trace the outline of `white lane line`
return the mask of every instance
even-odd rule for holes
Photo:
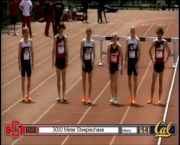
[[[146,70],[146,71],[143,76],[141,80],[141,81],[138,86],[137,91],[138,92],[141,85],[149,69],[152,62],[151,60],[150,62],[147,69]],[[130,109],[130,106],[127,107],[129,108],[127,108],[123,117],[120,122],[120,124],[124,124],[123,123]],[[110,142],[109,145],[112,145],[116,137],[117,136],[113,136],[113,137]],[[170,22],[169,22],[165,32],[164,35],[166,34],[169,28]],[[145,34],[147,34],[146,32]]]
[[[56,73],[55,72],[52,74],[47,78],[39,84],[33,89],[29,92],[32,93],[35,91],[43,85],[50,79],[55,76]],[[6,109],[1,113],[2,116],[10,110],[15,106],[22,100],[20,99],[18,100],[13,104]],[[69,65],[75,61],[75,59],[76,59],[80,56],[78,55],[76,56],[70,61]]]
[[[2,87],[2,89],[9,85],[15,81],[19,78],[21,77],[21,75],[17,75],[15,78],[9,81],[3,85],[2,85],[1,89]],[[44,59],[35,65],[35,68],[39,66],[40,65],[45,62],[53,56],[49,56],[45,59]]]
[[[149,70],[150,66],[152,62],[150,60],[150,62],[141,80],[138,86],[137,91],[138,92],[140,87],[142,84],[142,83],[144,80]],[[120,122],[120,124],[124,124],[123,123],[130,109],[130,106],[128,106],[128,107],[125,112],[125,113],[122,118]],[[109,145],[112,145],[116,137],[117,136],[113,136],[113,137],[110,142]]]
[[[7,64],[1,67],[2,70],[6,68],[17,61],[19,60],[17,58]],[[42,48],[49,44],[49,41],[48,41],[45,43],[40,47],[37,47],[39,48],[35,50],[34,53],[38,51]],[[51,39],[51,41],[52,41],[52,40]]]
[[[175,80],[177,70],[179,61],[179,55],[176,62],[176,65],[173,76],[170,88],[168,95],[168,97],[165,110],[164,113],[163,120],[165,123],[166,119],[168,110],[170,101],[172,94],[172,92]],[[158,139],[157,145],[160,145],[161,143],[162,139],[160,136]]]
[[[110,83],[110,81],[108,81],[104,88],[103,88],[96,98],[93,102],[94,105],[101,96],[105,90],[106,90]],[[82,121],[86,116],[91,109],[93,107],[92,106],[88,107],[88,108],[81,117],[78,121],[77,124],[80,124]],[[59,144],[64,145],[69,138],[71,136],[66,136],[66,138]]]

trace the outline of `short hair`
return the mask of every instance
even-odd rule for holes
[[[27,28],[26,26],[22,28],[23,35],[26,31],[29,32],[28,26]]]
[[[86,32],[92,32],[92,30],[89,26],[86,30]]]
[[[111,34],[111,39],[112,39],[116,37],[117,39],[118,36],[116,32],[115,32]]]
[[[130,31],[134,29],[135,31],[135,26],[131,26],[130,29]]]
[[[61,28],[66,29],[66,28],[64,23],[60,23],[58,26],[58,30]]]
[[[164,31],[162,27],[158,27],[156,30],[156,34],[162,34],[163,36],[164,32]]]

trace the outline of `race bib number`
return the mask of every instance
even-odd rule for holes
[[[84,53],[84,60],[90,60],[91,58],[91,57],[90,53]]]
[[[111,57],[111,62],[117,63],[116,62],[118,61],[117,56],[116,54],[112,54]]]
[[[163,58],[163,54],[162,51],[156,51],[156,58]]]
[[[129,58],[135,58],[135,51],[129,51]]]
[[[24,60],[29,60],[30,59],[30,55],[28,50],[26,49],[24,53]]]
[[[64,47],[60,46],[58,48],[58,54],[63,54],[64,52]]]

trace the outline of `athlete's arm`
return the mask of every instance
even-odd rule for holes
[[[83,68],[84,67],[83,56],[83,45],[84,41],[81,41],[80,52],[80,57]]]
[[[120,53],[119,57],[121,57],[119,59],[121,62],[120,61],[121,65],[121,70],[120,71],[122,75],[123,73],[123,54],[121,45],[117,46],[119,47],[119,51]]]
[[[110,44],[108,44],[107,53],[107,63],[109,67],[110,57]]]
[[[168,54],[167,53],[167,57],[165,61],[166,63],[167,61],[168,60],[170,55],[171,55],[171,51],[169,46],[167,42],[165,42],[165,48]]]
[[[93,67],[95,63],[95,57],[96,59],[95,54],[95,42],[93,42]]]
[[[34,67],[34,57],[33,44],[32,40],[30,40],[31,46],[31,52],[32,64],[33,69]]]
[[[56,42],[56,38],[55,36],[54,40],[52,52],[52,65],[54,68],[55,64],[55,54]]]
[[[18,58],[19,70],[21,70],[21,42],[19,42],[19,45]]]
[[[19,6],[20,10],[23,11],[22,0]]]
[[[65,46],[66,58],[66,62],[68,65],[68,48],[67,41],[67,37],[65,37],[65,44],[64,48]]]
[[[128,40],[126,40],[126,46],[125,59],[125,68],[127,66],[128,54]]]
[[[149,50],[149,54],[150,58],[154,63],[154,60],[152,54],[152,50],[154,47],[154,42],[153,42],[150,47]]]
[[[29,12],[31,12],[33,8],[32,2],[30,0],[30,5]]]
[[[138,61],[140,59],[141,55],[141,51],[140,40],[138,40]]]

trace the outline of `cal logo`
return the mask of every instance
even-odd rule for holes
[[[168,137],[172,135],[170,132],[170,130],[172,126],[172,122],[169,122],[166,126],[163,121],[159,121],[156,125],[154,129],[155,135],[155,137]]]

